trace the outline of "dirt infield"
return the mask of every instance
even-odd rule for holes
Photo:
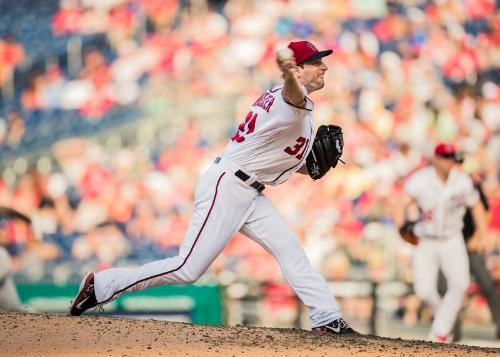
[[[86,317],[75,317],[51,314],[29,314],[5,313],[0,315],[0,356],[81,356],[85,355],[114,356],[284,356],[450,356],[492,356],[500,354],[500,349],[482,348],[457,345],[443,345],[418,341],[382,338],[371,336],[334,336],[301,330],[257,328],[236,326],[230,327],[218,327],[150,320],[134,320],[130,319],[94,316]]]

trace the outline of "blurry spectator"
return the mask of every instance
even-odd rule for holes
[[[16,42],[15,38],[11,35],[5,35],[2,37],[0,37],[0,90],[6,81],[12,81],[13,73],[15,68],[20,65],[23,61],[25,56],[25,52],[23,47],[20,43]]]
[[[108,15],[108,20],[106,30],[109,37],[112,43],[116,43],[121,40],[132,37],[136,26],[137,20],[136,14],[134,12],[134,4],[128,1],[124,1],[109,9]]]
[[[336,252],[329,257],[328,258],[325,264],[325,272],[326,276],[325,277],[329,280],[338,281],[342,281],[348,279],[349,275],[350,264],[349,259],[346,255],[340,252]]]
[[[97,259],[96,265],[98,269],[108,268],[119,258],[126,255],[130,246],[120,231],[115,225],[109,222],[103,222],[85,233],[82,237],[78,238],[74,243],[72,247],[72,257],[78,261],[83,262],[98,258]]]
[[[44,104],[47,109],[57,109],[61,108],[61,98],[65,90],[66,80],[62,72],[60,67],[56,64],[49,64],[46,69],[45,78],[45,83],[42,92],[41,96],[41,100]]]
[[[66,86],[65,84],[63,93],[61,93],[60,101],[61,109],[71,110],[75,110],[81,108],[84,104],[88,102],[92,96],[94,92],[94,87],[90,80],[85,79],[77,80],[69,80]]]
[[[113,81],[112,90],[118,103],[123,105],[132,103],[138,99],[140,94],[141,89],[139,85],[139,81],[144,74],[151,68],[156,61],[156,57],[154,52],[139,48],[137,44],[131,40],[125,40],[120,43],[117,49],[119,56],[110,66],[110,74]]]
[[[7,114],[7,136],[5,140],[8,146],[15,147],[19,145],[24,135],[26,130],[24,121],[19,112],[14,111]]]
[[[156,30],[162,29],[172,25],[174,20],[178,13],[179,9],[179,0],[140,0],[141,7],[142,7]]]
[[[4,118],[0,117],[0,148],[1,148],[6,140],[8,133],[8,129],[6,120]]]
[[[45,79],[43,74],[34,72],[29,77],[27,86],[23,90],[21,97],[22,109],[28,112],[32,112],[37,110],[46,109],[46,104],[44,101],[43,92],[45,84]]]
[[[58,11],[54,14],[52,21],[52,27],[54,34],[58,35],[76,33],[81,30],[82,22],[84,16],[85,10],[79,6],[79,0],[60,0],[60,7]]]
[[[79,76],[81,80],[87,80],[91,82],[94,88],[93,93],[81,107],[78,111],[84,116],[95,119],[99,118],[115,105],[115,100],[109,87],[110,79],[110,75],[109,66],[103,54],[98,49],[92,49],[84,56],[84,64]]]

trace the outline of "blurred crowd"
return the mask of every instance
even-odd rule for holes
[[[488,252],[488,266],[497,283],[500,279],[500,14],[495,0],[412,0],[400,1],[312,0],[306,1],[266,0],[190,1],[168,0],[63,0],[52,22],[54,36],[104,33],[109,46],[85,49],[80,70],[73,76],[61,64],[52,63],[30,79],[20,94],[20,106],[0,120],[0,143],[16,144],[28,128],[22,119],[32,111],[77,110],[85,119],[98,120],[112,107],[134,103],[143,109],[145,125],[154,132],[146,139],[112,145],[85,138],[75,138],[56,143],[49,154],[31,166],[25,165],[12,177],[0,179],[0,206],[13,207],[33,217],[32,232],[23,222],[0,222],[0,238],[16,258],[18,275],[34,281],[49,277],[62,281],[78,278],[83,270],[94,270],[116,265],[137,264],[175,254],[189,224],[194,187],[202,170],[211,164],[259,94],[280,81],[274,53],[294,39],[308,39],[322,49],[331,47],[335,53],[324,61],[329,66],[324,90],[314,94],[315,124],[332,123],[342,126],[345,135],[344,164],[316,183],[305,177],[295,177],[278,188],[269,188],[265,191],[293,227],[312,261],[328,280],[400,280],[411,282],[411,246],[401,241],[390,217],[405,177],[416,168],[425,165],[437,141],[454,142],[465,155],[464,170],[481,177],[490,205],[489,229],[496,234],[496,248]],[[210,273],[223,279],[282,280],[279,268],[270,255],[250,240],[237,235],[210,269]],[[0,79],[22,61],[23,49],[11,39],[0,41]],[[172,123],[180,134],[174,139],[162,140],[159,121],[146,121],[146,116]],[[479,295],[473,315],[478,319],[486,309]],[[369,305],[350,312],[369,315]],[[406,306],[417,306],[410,295]]]

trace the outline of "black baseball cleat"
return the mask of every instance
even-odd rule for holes
[[[360,334],[353,329],[352,329],[346,321],[341,318],[339,318],[325,325],[318,327],[313,328],[312,331],[317,332],[325,332],[335,334]]]
[[[80,316],[83,312],[87,310],[95,307],[99,305],[96,299],[94,288],[94,274],[91,272],[89,272],[82,281],[79,291],[75,299],[72,303],[70,309],[70,314],[73,316]]]

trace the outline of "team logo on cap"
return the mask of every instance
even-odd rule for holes
[[[318,52],[317,48],[310,42],[307,41],[306,44],[307,46],[316,52]]]

